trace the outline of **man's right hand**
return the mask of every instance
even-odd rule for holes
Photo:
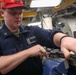
[[[36,45],[28,49],[29,53],[30,53],[30,57],[37,56],[39,55],[40,56],[46,55],[46,50],[40,45]]]

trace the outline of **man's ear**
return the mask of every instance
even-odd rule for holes
[[[0,10],[0,13],[3,18],[4,16],[4,14],[3,10]]]

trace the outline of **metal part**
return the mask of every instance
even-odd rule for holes
[[[68,59],[66,59],[63,53],[58,49],[54,49],[52,50],[50,49],[49,53],[47,49],[48,54],[47,52],[48,56],[48,58],[57,59],[58,59],[58,60],[62,58],[67,60],[70,65],[76,66],[76,54],[70,52],[70,58]]]

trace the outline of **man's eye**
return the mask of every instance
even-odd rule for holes
[[[23,13],[10,13],[13,15],[21,15]]]
[[[16,13],[11,13],[12,15],[16,15]]]
[[[18,14],[21,15],[23,13],[21,12]]]

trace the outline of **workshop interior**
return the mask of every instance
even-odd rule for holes
[[[29,10],[24,10],[23,13],[23,22],[22,20],[23,25],[30,26],[36,26],[36,25],[40,27],[48,30],[52,29],[61,30],[68,35],[73,37],[76,38],[76,0],[23,0],[24,4],[28,7],[30,7]],[[45,57],[43,57],[43,69],[44,67],[43,75],[57,75],[52,73],[54,72],[50,72],[50,64],[51,66],[54,62],[55,66],[53,67],[56,67],[58,72],[59,72],[59,75],[67,75],[68,70],[67,70],[69,67],[69,63],[73,65],[74,66],[76,66],[76,56],[75,54],[71,52],[71,58],[67,60],[68,59],[65,59],[63,54],[57,49],[53,49],[47,48],[45,47],[47,51],[47,58]],[[4,21],[3,17],[0,14],[0,27],[1,27]]]

